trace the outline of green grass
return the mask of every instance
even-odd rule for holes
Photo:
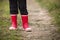
[[[44,8],[49,9],[47,10],[51,13],[50,14],[54,19],[53,23],[59,27],[58,31],[59,30],[60,32],[60,0],[36,0],[39,2],[40,6],[42,6]]]
[[[22,40],[21,36],[22,36],[20,32],[22,30],[17,29],[17,30],[12,31],[7,28],[9,28],[11,24],[10,19],[9,8],[9,4],[8,0],[2,0],[4,1],[0,1],[0,40]]]

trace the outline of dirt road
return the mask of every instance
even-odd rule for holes
[[[29,32],[21,31],[22,37],[23,40],[51,40],[55,39],[54,36],[55,36],[55,32],[56,28],[55,29],[54,25],[52,25],[51,21],[52,17],[50,17],[48,11],[45,9],[40,7],[37,2],[34,1],[36,0],[27,0],[27,4],[29,15],[29,22],[31,29],[32,27],[32,32]]]

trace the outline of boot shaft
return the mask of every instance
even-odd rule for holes
[[[11,15],[11,20],[12,26],[16,28],[17,26],[17,15]]]
[[[22,24],[24,29],[25,29],[29,27],[28,22],[28,15],[24,15],[20,16],[22,17]]]

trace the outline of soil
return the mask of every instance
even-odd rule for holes
[[[56,28],[52,23],[52,18],[49,14],[48,10],[45,9],[39,6],[39,4],[34,0],[27,0],[27,7],[29,14],[29,24],[32,29],[32,32],[21,31],[22,37],[21,36],[22,40],[57,40],[56,38],[56,34],[58,33],[55,33],[57,29]]]

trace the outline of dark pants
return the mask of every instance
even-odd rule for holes
[[[20,11],[21,15],[28,15],[26,4],[26,0],[9,0],[10,8],[10,13],[13,14],[18,14],[18,8]]]

